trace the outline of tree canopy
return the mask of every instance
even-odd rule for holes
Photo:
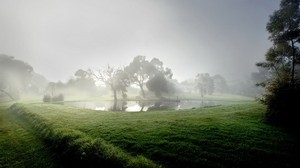
[[[32,74],[33,70],[33,68],[28,64],[20,60],[16,60],[14,57],[2,54],[0,56],[0,92],[5,95],[11,98],[12,99],[18,99],[19,97],[19,92],[22,90],[26,89],[30,83],[30,78]]]

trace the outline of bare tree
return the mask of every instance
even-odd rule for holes
[[[96,80],[102,81],[105,85],[109,87],[113,93],[114,102],[112,110],[117,110],[117,103],[118,99],[117,94],[118,91],[121,91],[123,99],[126,99],[127,95],[126,93],[127,91],[127,87],[128,87],[130,83],[128,75],[124,71],[123,69],[115,69],[112,67],[108,65],[106,69],[102,70],[98,70],[94,71],[90,70],[91,75],[93,75]]]

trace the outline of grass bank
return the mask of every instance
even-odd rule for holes
[[[75,129],[71,129],[63,125],[59,126],[55,126],[48,120],[34,113],[23,105],[19,104],[15,104],[10,107],[10,112],[17,117],[30,125],[40,139],[47,143],[50,148],[55,152],[59,160],[63,167],[132,167],[161,167],[150,160],[140,155],[136,156],[131,156],[130,154],[98,137],[99,138],[93,138],[86,134],[80,131]],[[29,105],[33,107],[37,105]],[[48,107],[52,105],[48,105]]]
[[[51,168],[58,167],[59,164],[57,162],[54,155],[46,145],[38,138],[34,134],[23,127],[13,118],[9,115],[7,110],[7,106],[0,105],[0,168],[25,168],[29,167],[34,168],[39,168],[44,167]]]
[[[122,166],[127,165],[137,165],[146,163],[145,165],[158,166],[151,161],[153,161],[165,167],[295,167],[299,166],[300,152],[299,138],[283,129],[265,124],[262,120],[262,115],[265,110],[264,106],[252,102],[250,103],[177,111],[172,110],[130,113],[122,112],[101,112],[97,111],[72,108],[59,105],[43,104],[26,105],[22,104],[15,105],[11,108],[11,112],[17,112],[19,116],[25,117],[35,128],[39,132],[53,143],[56,144],[65,151],[71,152],[66,156],[81,158],[85,161],[93,163],[93,157],[98,156],[105,156],[112,151],[118,151],[113,153],[108,158]],[[85,152],[91,150],[91,155]]]

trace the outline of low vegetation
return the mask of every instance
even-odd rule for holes
[[[14,120],[17,118],[12,118],[7,112],[6,107],[0,106],[0,167],[7,168],[21,168],[25,167],[38,168],[45,167],[50,168],[59,167],[54,155],[48,147],[37,137],[31,132],[27,129],[23,127]]]
[[[172,110],[130,113],[122,112],[103,112],[66,107],[61,105],[47,104],[15,104],[10,108],[10,112],[30,125],[35,132],[51,147],[63,165],[70,166],[70,164],[90,166],[101,165],[120,167],[161,167],[295,167],[299,166],[300,152],[299,138],[294,134],[283,129],[265,124],[262,119],[266,107],[253,102],[248,104],[228,105],[215,107],[176,111]]]

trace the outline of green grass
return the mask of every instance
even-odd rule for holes
[[[53,154],[45,144],[38,139],[34,134],[23,127],[16,122],[14,118],[13,118],[7,113],[6,106],[0,106],[0,167],[11,168],[20,168],[25,167],[40,168],[44,168],[59,167],[55,159]]]
[[[10,112],[15,114],[29,123],[40,135],[41,139],[51,142],[52,146],[57,146],[66,153],[63,159],[67,160],[73,157],[78,158],[83,158],[81,163],[86,163],[90,161],[93,164],[103,163],[103,159],[94,158],[95,154],[100,157],[105,157],[107,162],[111,164],[115,162],[119,167],[139,167],[143,166],[154,167],[161,165],[164,167],[295,167],[299,166],[300,152],[299,138],[293,134],[283,129],[265,124],[262,120],[263,112],[266,110],[264,106],[252,102],[248,103],[187,110],[174,111],[172,110],[130,113],[122,112],[102,112],[90,110],[77,109],[59,105],[43,104],[33,104],[29,105],[17,104],[10,108]],[[87,154],[89,157],[84,158]]]

